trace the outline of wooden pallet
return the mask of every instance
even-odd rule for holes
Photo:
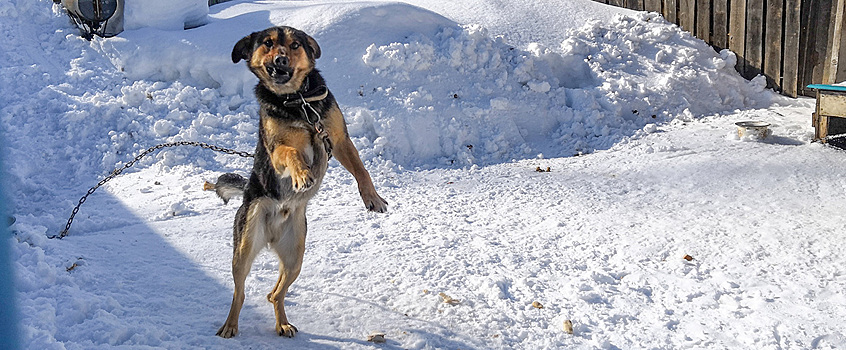
[[[827,85],[819,84],[807,85],[807,88],[816,90],[816,109],[812,116],[812,123],[815,130],[814,141],[828,142],[830,123],[830,118],[846,118],[846,86]]]

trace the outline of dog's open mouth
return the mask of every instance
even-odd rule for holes
[[[271,65],[266,67],[267,72],[271,79],[277,84],[281,85],[287,83],[291,78],[294,71],[290,68],[286,67],[282,67]]]

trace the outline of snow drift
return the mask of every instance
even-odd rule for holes
[[[167,115],[154,115],[150,129],[162,131],[149,136],[164,140],[176,140],[236,130],[246,130],[242,137],[249,138],[251,129],[241,114],[255,109],[249,93],[256,79],[241,66],[227,61],[232,42],[266,25],[288,25],[304,29],[316,37],[326,56],[318,61],[350,122],[353,137],[367,150],[366,159],[381,159],[405,167],[487,164],[542,155],[549,157],[568,156],[606,148],[651,124],[666,122],[677,118],[688,119],[735,109],[764,106],[774,97],[760,78],[748,83],[733,70],[737,58],[730,51],[714,52],[709,46],[655,14],[618,15],[609,21],[589,23],[563,37],[558,48],[533,44],[522,50],[492,36],[481,26],[461,26],[424,9],[400,3],[377,4],[303,5],[284,2],[270,6],[272,15],[250,11],[252,4],[235,3],[212,14],[213,22],[182,35],[159,39],[152,29],[126,33],[123,38],[104,42],[101,51],[132,79],[187,82],[193,87],[208,87],[228,101],[230,112],[214,117],[214,125],[189,126],[179,122],[184,119],[170,107]],[[164,41],[169,50],[154,49]]]

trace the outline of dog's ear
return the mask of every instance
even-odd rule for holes
[[[305,36],[306,42],[310,48],[313,56],[313,59],[317,59],[320,58],[321,54],[321,50],[315,39],[308,35],[303,33],[304,38]]]
[[[253,49],[253,45],[255,38],[259,33],[255,32],[239,40],[235,45],[231,53],[231,58],[233,63],[238,63],[241,59],[248,61],[251,59]]]

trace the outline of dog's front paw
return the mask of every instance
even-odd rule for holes
[[[238,326],[237,324],[231,325],[229,323],[225,323],[217,332],[216,335],[217,335],[223,338],[231,338],[238,334]]]
[[[374,191],[366,193],[362,191],[361,196],[367,209],[374,212],[383,213],[387,212],[387,208],[388,204],[385,200]]]
[[[287,324],[283,325],[277,325],[276,330],[278,335],[290,338],[294,337],[294,336],[298,331],[296,327],[291,324]]]
[[[311,171],[307,170],[293,171],[291,175],[293,189],[297,192],[303,192],[308,190],[314,185],[315,181]]]

